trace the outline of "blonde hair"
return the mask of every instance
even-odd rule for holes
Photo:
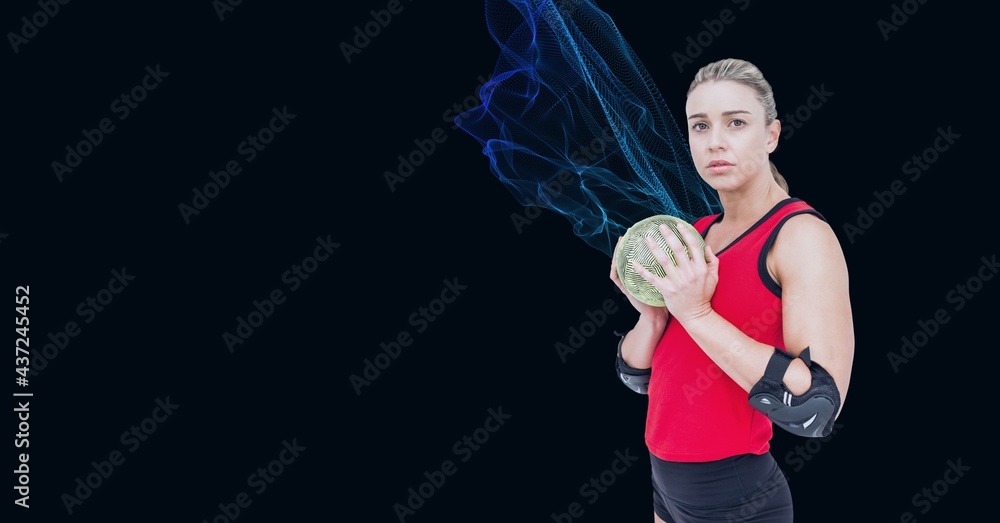
[[[764,108],[765,118],[765,126],[769,125],[778,117],[772,88],[755,65],[747,61],[733,58],[729,58],[711,63],[698,70],[690,86],[687,94],[690,94],[700,84],[711,81],[732,81],[749,87],[757,93],[758,100]],[[784,191],[788,192],[788,185],[785,179],[779,172],[773,162],[769,161],[771,172],[775,180]]]

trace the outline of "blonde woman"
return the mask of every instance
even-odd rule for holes
[[[619,344],[618,368],[620,377],[635,391],[649,394],[645,440],[651,455],[655,521],[661,523],[716,521],[791,522],[793,516],[792,497],[785,478],[768,449],[775,425],[806,438],[828,435],[846,396],[853,362],[854,336],[846,263],[839,241],[821,215],[804,201],[789,196],[787,184],[768,158],[777,146],[780,130],[772,89],[757,67],[743,60],[727,59],[702,67],[687,92],[686,113],[691,154],[701,177],[719,193],[723,211],[692,223],[706,242],[705,257],[680,257],[675,267],[654,241],[647,242],[666,272],[662,279],[636,264],[636,270],[663,294],[666,307],[652,307],[629,297],[640,318]],[[660,230],[673,252],[684,252],[679,240],[665,228]],[[611,279],[624,291],[612,259]],[[682,238],[688,245],[697,241],[688,234]]]

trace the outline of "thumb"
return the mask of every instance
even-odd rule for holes
[[[714,252],[710,246],[706,244],[705,248],[705,252],[706,262],[708,266],[711,270],[717,270],[719,261]]]

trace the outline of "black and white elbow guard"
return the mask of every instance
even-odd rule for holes
[[[782,380],[787,369],[795,357],[780,349],[776,348],[769,361],[763,377],[749,392],[749,401],[751,406],[766,415],[776,425],[794,434],[805,437],[826,437],[832,432],[835,418],[840,406],[840,393],[832,376],[819,364],[810,360],[808,346],[799,356],[810,369],[812,382],[809,390],[799,396],[793,395],[785,386]]]
[[[651,374],[651,369],[636,369],[630,366],[623,360],[622,353],[622,345],[625,339],[623,335],[618,345],[616,363],[616,370],[619,377],[624,384],[636,393],[643,394],[648,394],[648,385]]]

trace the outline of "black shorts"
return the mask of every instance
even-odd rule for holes
[[[769,452],[761,455],[745,454],[711,462],[689,463],[664,461],[651,454],[654,509],[656,515],[667,523],[731,522],[786,523],[793,521],[792,499],[786,478]]]

